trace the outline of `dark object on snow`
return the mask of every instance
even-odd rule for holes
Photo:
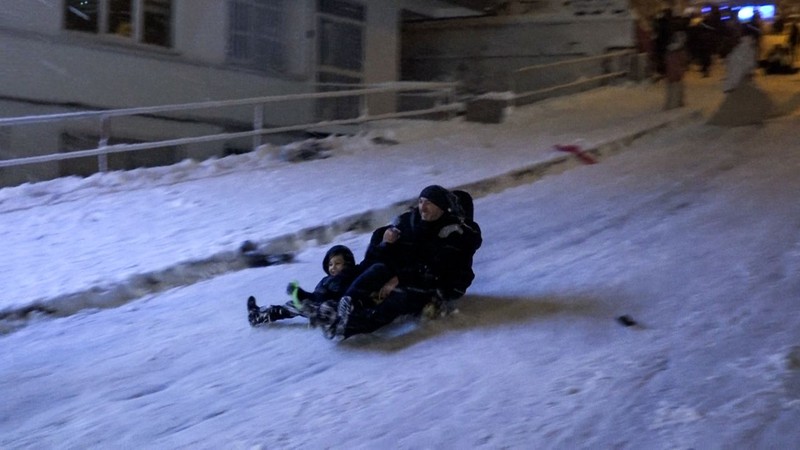
[[[263,267],[281,264],[284,264],[292,262],[294,256],[290,253],[266,254],[255,252],[247,252],[243,254],[248,267]]]
[[[243,254],[247,252],[251,252],[257,250],[257,244],[249,240],[245,240],[240,247],[240,252]]]
[[[637,325],[637,322],[634,320],[628,315],[624,315],[617,317],[617,319],[616,319],[620,324],[624,326],[629,327]]]
[[[379,136],[371,139],[371,142],[378,145],[395,145],[399,144],[399,142],[395,140]]]
[[[330,157],[332,149],[326,144],[318,141],[306,141],[299,144],[292,144],[282,147],[279,154],[281,160],[294,163],[319,159],[324,159]]]
[[[294,255],[291,253],[267,253],[259,250],[257,245],[251,241],[248,240],[243,243],[240,248],[240,252],[248,267],[263,267],[293,262]]]

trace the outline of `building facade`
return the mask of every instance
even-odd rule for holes
[[[57,0],[35,1],[0,0],[0,118],[79,111],[128,108],[314,92],[331,83],[368,84],[395,81],[400,78],[400,23],[405,14],[428,17],[469,14],[469,10],[438,0]],[[97,124],[78,121],[65,126],[0,127],[0,160],[97,147]],[[137,118],[113,125],[111,143],[142,141],[236,129],[249,121],[247,112],[207,113],[200,111],[190,116]],[[173,148],[147,155],[116,155],[110,169],[152,164],[163,164],[189,157],[200,158],[247,150],[247,143],[198,144],[195,148]],[[89,162],[71,161],[0,169],[0,186],[42,178],[87,173]],[[266,109],[264,121],[272,126],[304,120],[326,113],[318,104]],[[369,106],[372,112],[391,111],[395,106],[390,99]]]
[[[520,68],[603,54],[635,47],[635,16],[627,0],[516,0],[497,4],[491,15],[440,20],[424,19],[404,23],[401,57],[402,78],[419,80],[460,81],[468,92],[478,93],[511,91],[511,74]],[[549,75],[558,77],[557,72]]]

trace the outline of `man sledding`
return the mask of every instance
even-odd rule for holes
[[[439,185],[431,185],[421,191],[416,205],[396,218],[392,223],[373,232],[364,260],[348,274],[357,274],[339,298],[337,293],[319,302],[321,298],[303,299],[298,297],[291,307],[284,305],[293,315],[285,314],[286,318],[301,315],[308,317],[313,324],[320,325],[325,336],[330,339],[344,339],[353,335],[372,332],[404,315],[421,315],[436,316],[446,313],[453,301],[464,295],[474,278],[472,267],[473,256],[482,243],[481,231],[473,216],[472,196],[463,191],[451,192]],[[265,308],[258,308],[253,299],[248,301],[248,317],[256,317],[254,325],[272,320],[259,321],[257,317],[285,318],[280,314],[264,316]]]

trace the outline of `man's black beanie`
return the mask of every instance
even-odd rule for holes
[[[450,195],[451,195],[449,191],[443,187],[438,185],[431,185],[424,188],[419,195],[420,198],[424,197],[444,211],[449,211],[451,207]]]

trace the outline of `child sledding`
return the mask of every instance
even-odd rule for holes
[[[403,315],[442,314],[454,300],[462,297],[474,279],[472,268],[473,256],[482,243],[480,228],[473,218],[473,204],[471,196],[465,191],[450,191],[438,185],[431,185],[422,190],[415,206],[399,216],[391,224],[373,231],[363,262],[356,265],[352,253],[347,247],[339,245],[332,247],[326,254],[322,264],[326,274],[313,292],[307,292],[291,282],[286,291],[292,297],[286,304],[259,307],[253,297],[248,298],[248,319],[252,327],[298,316],[306,317],[311,325],[320,326],[325,337],[343,339],[356,334],[372,332]]]

